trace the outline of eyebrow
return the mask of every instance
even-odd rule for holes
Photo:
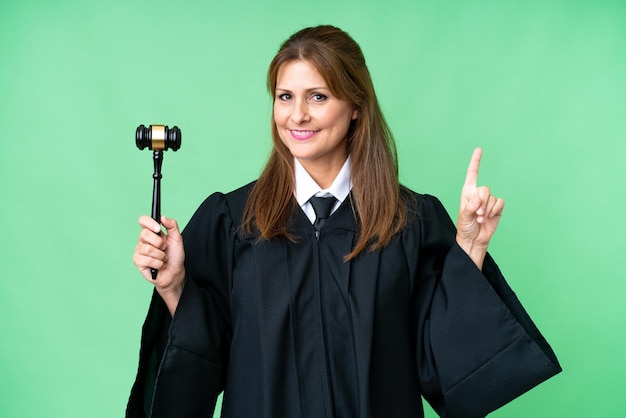
[[[304,91],[309,92],[310,92],[318,90],[331,90],[327,87],[323,87],[319,86],[321,87],[315,87],[309,88]],[[291,90],[286,88],[278,87],[276,87],[275,90],[278,91],[291,92]]]

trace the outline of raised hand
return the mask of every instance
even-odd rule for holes
[[[166,234],[158,235],[161,230],[161,226],[149,216],[140,216],[139,223],[142,228],[133,258],[134,263],[145,279],[154,284],[157,291],[166,303],[171,314],[175,311],[184,285],[185,275],[184,262],[185,258],[183,240],[176,221],[162,216],[161,221],[166,230]],[[151,267],[159,270],[157,280],[152,280]]]
[[[477,186],[478,173],[482,154],[482,149],[476,148],[473,153],[468,169],[464,185],[462,189],[459,214],[457,225],[457,242],[472,259],[480,269],[490,241],[499,223],[504,206],[504,200],[491,195],[489,187],[485,186]]]

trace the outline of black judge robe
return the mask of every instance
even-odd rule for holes
[[[380,251],[365,252],[350,262],[342,262],[357,241],[358,229],[349,198],[331,215],[316,240],[313,226],[297,204],[289,225],[297,240],[294,244],[284,239],[259,240],[239,234],[243,210],[251,184],[228,194],[214,193],[201,205],[184,230],[187,281],[173,319],[161,299],[154,294],[143,330],[138,374],[127,407],[127,417],[212,417],[217,397],[224,390],[222,417],[306,418],[310,417],[363,418],[423,417],[422,394],[442,417],[482,417],[562,370],[552,350],[529,317],[488,254],[481,272],[455,241],[455,227],[438,199],[408,191],[414,201],[408,226]]]

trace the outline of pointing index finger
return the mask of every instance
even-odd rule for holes
[[[476,148],[473,153],[469,164],[467,172],[465,181],[464,185],[476,186],[477,182],[480,163],[481,158],[482,154],[482,148]]]

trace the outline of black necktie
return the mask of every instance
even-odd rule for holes
[[[311,197],[309,201],[313,207],[316,215],[316,219],[313,225],[318,236],[320,230],[331,213],[331,211],[336,201],[337,201],[335,197],[332,196],[328,197]]]

